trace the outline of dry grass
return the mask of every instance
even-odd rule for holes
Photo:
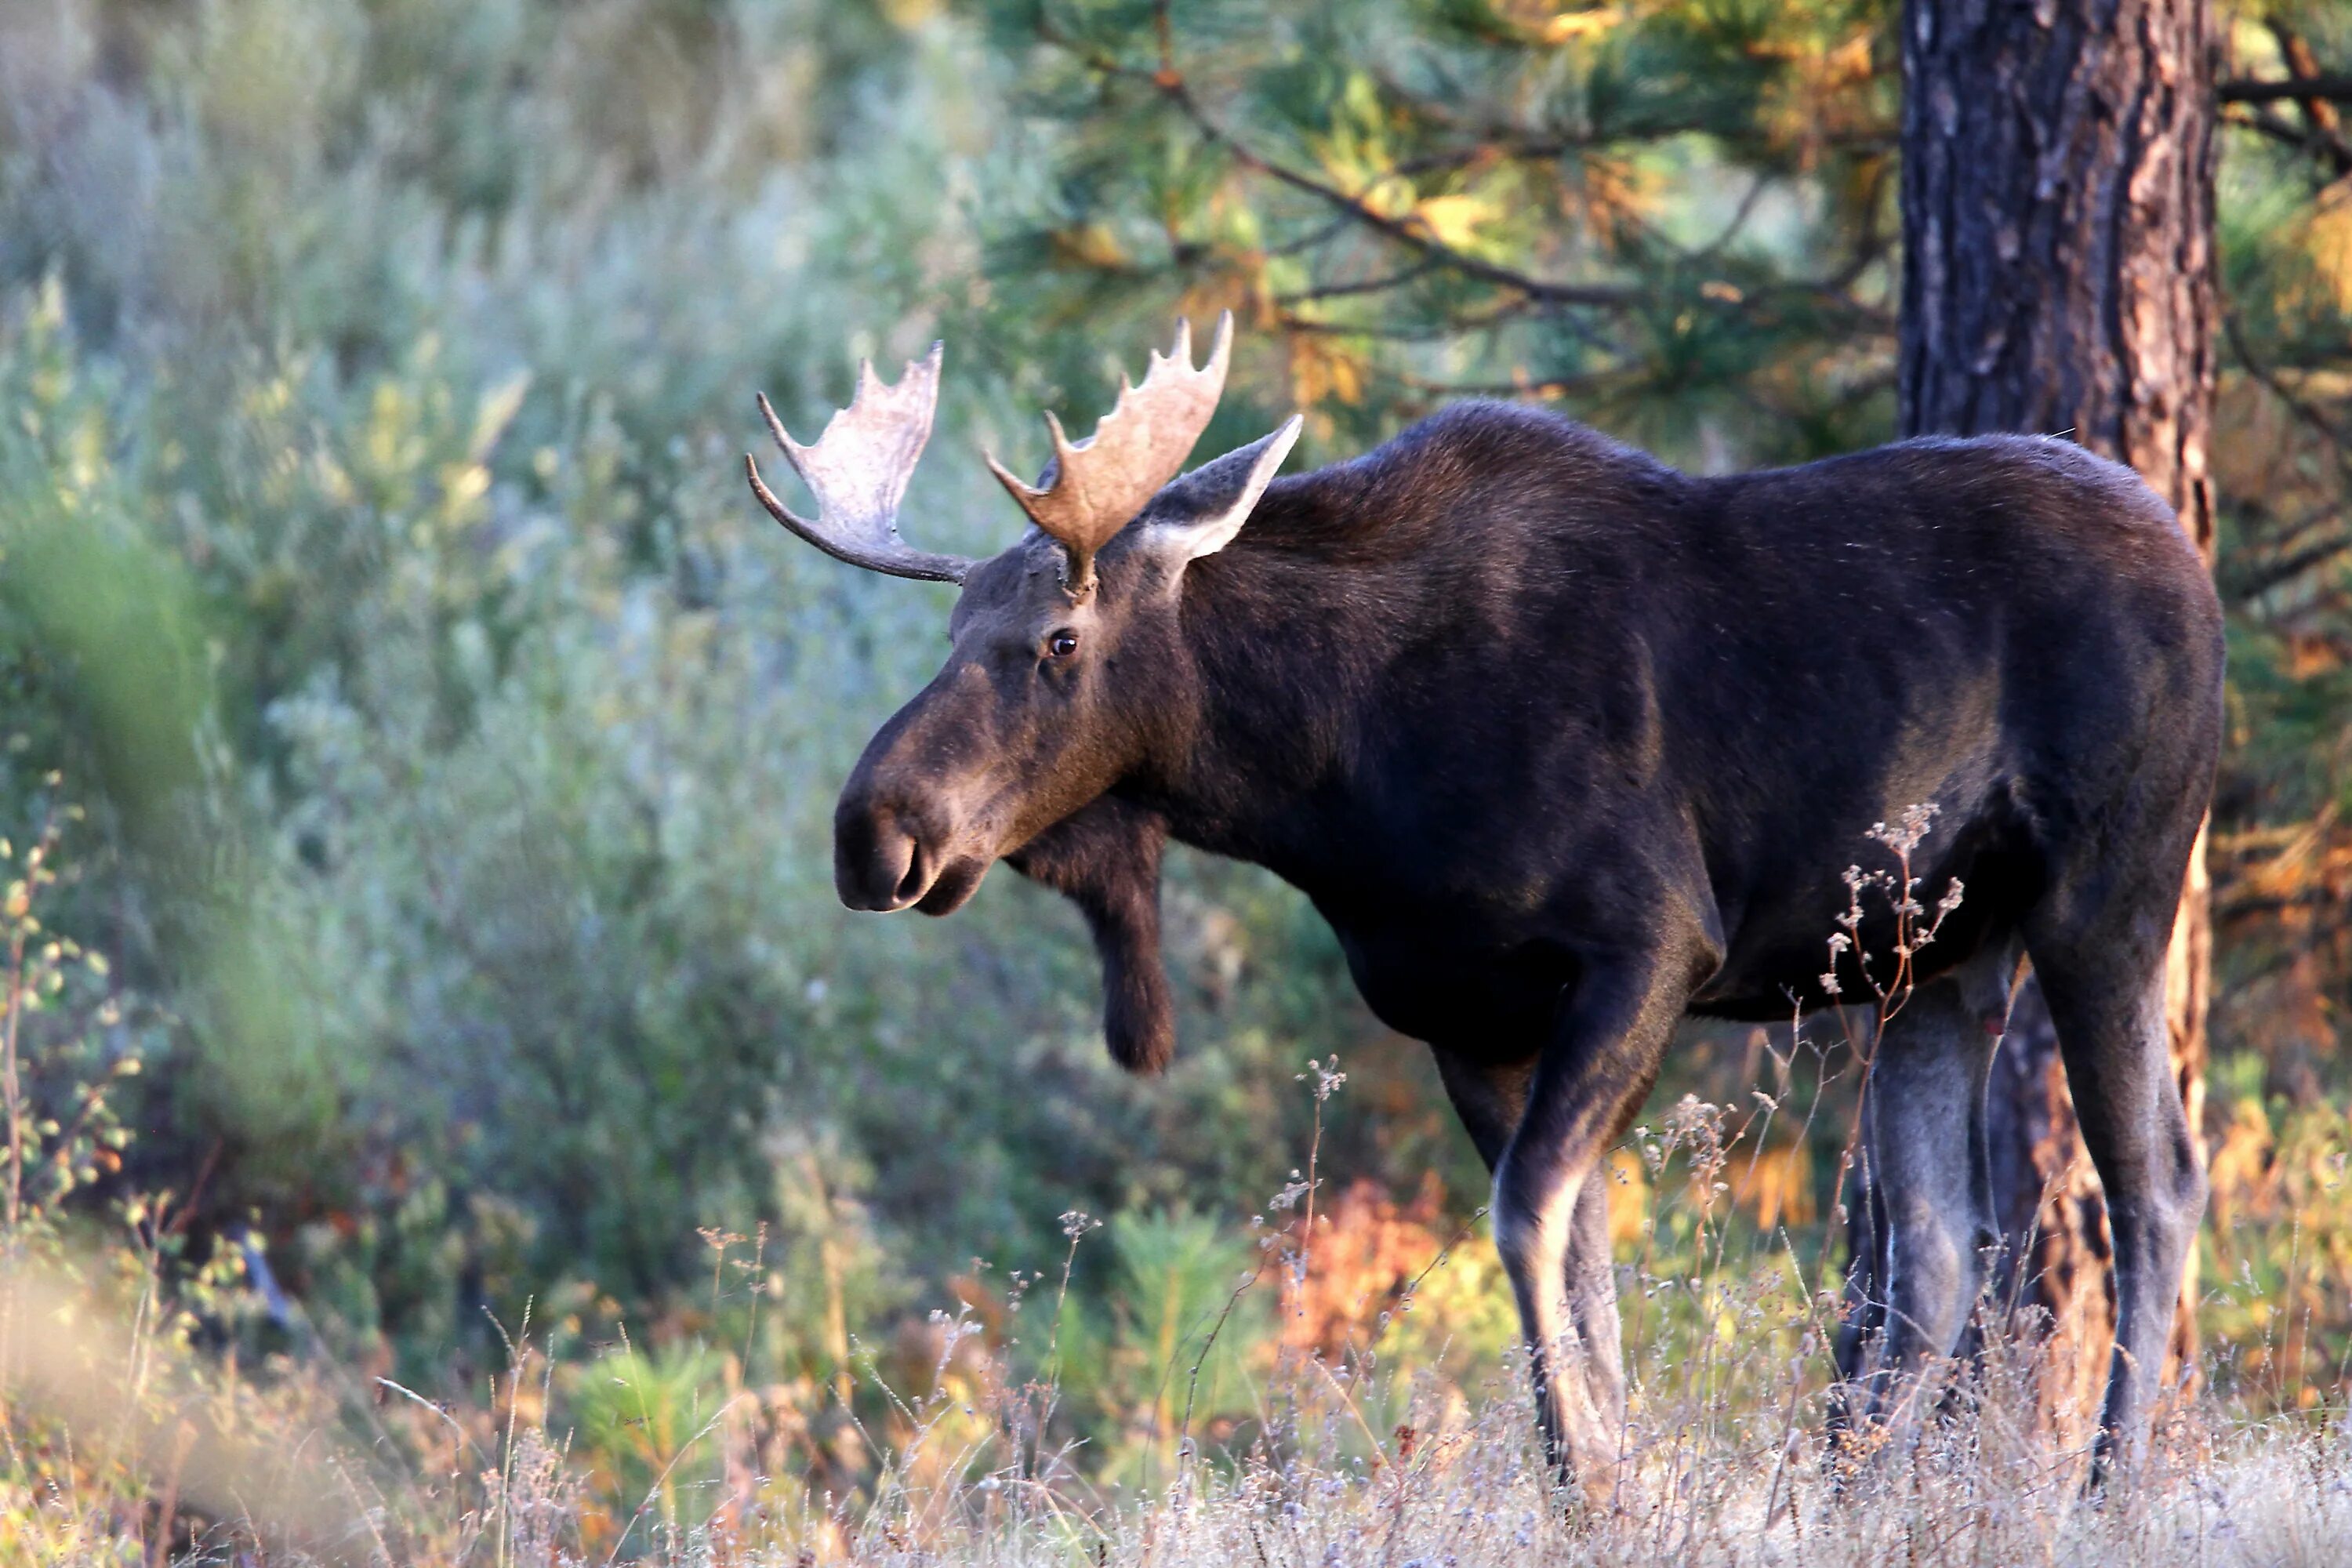
[[[527,1349],[479,1408],[439,1409],[384,1385],[356,1400],[357,1384],[317,1364],[267,1389],[185,1348],[140,1297],[110,1310],[89,1289],[26,1274],[6,1299],[8,1482],[0,1492],[0,1560],[10,1563],[573,1564],[638,1559],[669,1564],[827,1563],[1406,1565],[1682,1562],[1718,1564],[2338,1563],[2352,1537],[2352,1469],[2334,1409],[2255,1423],[2206,1395],[2170,1410],[2141,1469],[2100,1491],[2085,1488],[2085,1454],[2058,1442],[2029,1403],[2026,1353],[2006,1345],[1970,1369],[1949,1368],[1862,1457],[1832,1460],[1819,1433],[1826,1372],[1809,1343],[1782,1360],[1779,1324],[1748,1324],[1730,1296],[1709,1302],[1733,1331],[1716,1345],[1645,1356],[1630,1427],[1633,1451],[1612,1517],[1576,1512],[1549,1482],[1515,1373],[1469,1396],[1440,1377],[1288,1352],[1264,1382],[1257,1421],[1224,1449],[1171,1436],[1157,1475],[1130,1489],[1097,1488],[1081,1454],[1048,1442],[1055,1395],[950,1331],[931,1392],[897,1399],[888,1429],[861,1429],[875,1463],[834,1492],[817,1471],[764,1472],[774,1436],[757,1391],[738,1391],[693,1429],[668,1435],[667,1460],[634,1502],[594,1475],[549,1412],[550,1363]]]
[[[1198,1215],[1115,1226],[1126,1312],[1166,1300],[1150,1332],[1108,1341],[1066,1332],[1070,1264],[1098,1222],[1066,1214],[1068,1256],[1003,1297],[962,1279],[961,1304],[816,1375],[748,1371],[778,1279],[741,1237],[712,1230],[709,1306],[696,1326],[655,1336],[516,1324],[498,1373],[427,1396],[357,1367],[289,1302],[294,1344],[262,1357],[235,1326],[260,1297],[234,1247],[197,1268],[178,1261],[163,1204],[121,1200],[105,1228],[68,1203],[128,1140],[107,1098],[126,1069],[87,1049],[117,1006],[68,943],[34,942],[56,822],[24,854],[0,992],[0,1128],[10,1139],[0,1273],[0,1563],[550,1568],[557,1564],[1255,1564],[1259,1568],[1679,1561],[1711,1564],[2336,1563],[2352,1554],[2352,1458],[2342,1443],[2343,1373],[2311,1375],[2315,1302],[2253,1270],[2266,1204],[2288,1217],[2284,1281],[2336,1280],[2344,1121],[2304,1132],[2292,1160],[2227,1145],[2270,1184],[2230,1178],[2241,1268],[2209,1295],[2205,1375],[2162,1413],[2147,1457],[2102,1489],[2088,1487],[2087,1411],[2042,1409],[2036,1342],[1998,1302],[1981,1305],[1979,1355],[1934,1369],[1888,1424],[1832,1452],[1822,1439],[1842,1297],[1827,1217],[1795,1214],[1808,1183],[1788,1161],[1866,1058],[1860,1041],[1791,1039],[1738,1114],[1685,1096],[1610,1163],[1632,1389],[1624,1467],[1610,1510],[1571,1503],[1541,1460],[1521,1370],[1490,1352],[1510,1337],[1486,1241],[1441,1233],[1434,1191],[1408,1205],[1331,1179],[1323,1161],[1324,1108],[1346,1079],[1333,1058],[1300,1074],[1317,1112],[1299,1173],[1268,1201],[1247,1246]],[[19,1051],[74,1081],[70,1124],[36,1114],[18,1088]]]
[[[1064,1335],[1064,1294],[1042,1280],[1024,1352],[1015,1325],[968,1308],[942,1314],[837,1377],[761,1382],[745,1372],[762,1295],[750,1290],[731,1328],[720,1300],[733,1237],[713,1235],[712,1308],[702,1330],[651,1346],[621,1332],[602,1353],[525,1322],[506,1341],[507,1366],[446,1405],[353,1368],[298,1317],[299,1344],[249,1366],[209,1339],[247,1286],[176,1272],[155,1245],[79,1252],[56,1227],[0,1258],[0,1563],[476,1568],[569,1564],[1255,1564],[1259,1568],[1679,1561],[1710,1564],[2338,1563],[2352,1534],[2352,1461],[2341,1439],[2341,1381],[2268,1388],[2243,1372],[2273,1364],[2274,1312],[2251,1338],[2214,1337],[2200,1384],[2164,1412],[2147,1458],[2102,1490],[2087,1487],[2086,1411],[2041,1409],[2035,1343],[1990,1301],[1979,1312],[1980,1355],[1935,1369],[1892,1423],[1833,1454],[1822,1436],[1841,1292],[1820,1234],[1766,1219],[1773,1098],[1741,1122],[1686,1097],[1612,1161],[1633,1395],[1622,1484],[1605,1515],[1570,1502],[1542,1462],[1520,1369],[1462,1352],[1457,1337],[1491,1332],[1500,1286],[1484,1237],[1437,1236],[1433,1214],[1350,1188],[1316,1207],[1318,1142],[1256,1234],[1259,1263],[1161,1324],[1117,1407],[1078,1411],[1076,1387],[1109,1351]],[[1332,1067],[1309,1074],[1318,1110],[1343,1079]],[[1065,1216],[1073,1257],[1096,1222]],[[2217,1291],[2214,1322],[2246,1313]]]

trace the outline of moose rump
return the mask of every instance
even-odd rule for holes
[[[2022,957],[2039,972],[2113,1220],[2121,1329],[2103,1419],[2109,1444],[2141,1441],[2202,1185],[2165,1054],[2162,962],[2186,863],[2209,797],[2221,734],[2221,616],[2209,580],[2166,508],[2129,473],[2060,440],[1920,440],[1788,470],[1699,479],[1548,413],[1485,403],[1451,407],[1352,461],[1277,480],[1299,421],[1187,473],[1181,467],[1213,410],[1231,346],[1227,324],[1197,370],[1185,334],[1082,443],[1052,426],[1055,458],[1034,488],[996,470],[1034,526],[984,563],[929,554],[898,538],[897,503],[929,427],[940,351],[888,388],[870,376],[814,448],[775,432],[819,502],[811,523],[751,480],[778,520],[835,554],[871,569],[962,584],[940,673],[877,734],[841,795],[836,879],[853,908],[952,910],[999,858],[1075,899],[1105,956],[1106,1036],[1129,1067],[1164,1065],[1175,1037],[1157,948],[1157,875],[1166,838],[1264,865],[1305,891],[1335,930],[1369,1005],[1433,1049],[1453,1103],[1494,1175],[1495,1237],[1517,1299],[1553,1456],[1596,1503],[1616,1495],[1625,1395],[1600,1159],[1638,1110],[1685,1012],[1760,1016],[1863,996],[1907,960],[1916,987],[1878,1040],[1864,1113],[1884,1239],[1854,1258],[1845,1342],[1846,1420],[1876,1420],[1927,1362],[1953,1349],[1982,1279],[1992,1220],[1982,1141],[1984,1081]],[[1856,905],[1849,870],[1888,868],[1899,838],[1936,934]]]

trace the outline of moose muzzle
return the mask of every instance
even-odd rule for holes
[[[974,836],[959,830],[958,812],[905,789],[888,787],[868,755],[850,778],[837,805],[835,821],[835,879],[839,898],[848,909],[885,912],[914,908],[927,914],[942,915],[960,908],[976,890],[994,856],[989,847],[970,841]]]

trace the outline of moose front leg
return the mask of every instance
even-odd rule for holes
[[[1562,1272],[1563,1289],[1586,1388],[1581,1398],[1591,1406],[1598,1425],[1612,1435],[1612,1452],[1623,1428],[1626,1405],[1622,1340],[1610,1239],[1607,1182],[1594,1180],[1584,1183],[1570,1227],[1570,1240]],[[1523,1117],[1537,1059],[1495,1062],[1440,1046],[1433,1048],[1439,1072],[1455,1110],[1492,1177]]]
[[[1703,942],[1589,960],[1530,1079],[1519,1123],[1496,1163],[1493,1215],[1496,1243],[1518,1306],[1548,1451],[1564,1483],[1575,1483],[1595,1509],[1608,1510],[1618,1495],[1622,1393],[1622,1353],[1603,1342],[1602,1328],[1616,1322],[1614,1282],[1608,1265],[1605,1189],[1594,1177],[1607,1147],[1639,1110],[1693,989],[1718,960]]]

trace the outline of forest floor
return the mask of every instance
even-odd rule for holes
[[[2336,1408],[2252,1420],[2209,1393],[2177,1400],[2160,1417],[2145,1459],[2093,1486],[2085,1444],[2056,1438],[2022,1397],[2032,1367],[2001,1353],[1924,1385],[1909,1413],[1833,1455],[1822,1437],[1825,1389],[1811,1357],[1732,1397],[1695,1365],[1646,1376],[1628,1421],[1629,1460],[1608,1503],[1572,1502],[1551,1483],[1516,1373],[1474,1394],[1423,1377],[1400,1389],[1371,1368],[1294,1356],[1267,1378],[1255,1427],[1162,1444],[1158,1462],[1122,1486],[1100,1481],[1086,1454],[1035,1436],[1055,1429],[1054,1389],[998,1380],[950,1334],[933,1392],[901,1403],[887,1429],[849,1419],[823,1442],[746,1438],[747,1390],[688,1429],[647,1412],[642,1471],[600,1474],[547,1413],[548,1363],[526,1344],[478,1405],[432,1405],[396,1384],[313,1365],[291,1378],[247,1378],[73,1287],[24,1279],[0,1300],[0,1344],[16,1394],[0,1411],[0,1563],[36,1565],[214,1563],[258,1568],[361,1563],[395,1568],[546,1567],[634,1561],[672,1565],[1097,1565],[1422,1568],[1492,1563],[1911,1564],[2340,1564],[2352,1540],[2352,1460]],[[864,1442],[856,1476],[788,1457],[841,1453]]]
[[[1518,1432],[1518,1405],[1484,1412],[1470,1431],[1441,1437],[1413,1460],[1383,1468],[1206,1468],[1147,1496],[1113,1504],[1062,1494],[1040,1480],[989,1477],[904,1490],[830,1514],[749,1518],[723,1509],[707,1520],[628,1531],[629,1545],[615,1551],[612,1518],[583,1504],[559,1454],[532,1436],[488,1483],[487,1505],[429,1521],[425,1493],[392,1509],[363,1505],[342,1481],[296,1505],[306,1524],[176,1511],[169,1545],[149,1532],[176,1500],[160,1481],[149,1494],[115,1494],[93,1510],[71,1490],[0,1498],[0,1538],[13,1564],[221,1563],[251,1568],[356,1563],[424,1568],[651,1562],[683,1568],[730,1565],[1101,1565],[1425,1568],[1488,1563],[1797,1565],[1961,1564],[2221,1565],[2342,1564],[2352,1539],[2352,1465],[2336,1441],[2279,1430],[2237,1433],[2198,1461],[2097,1492],[2082,1488],[2079,1463],[1963,1458],[1944,1440],[1840,1487],[1817,1465],[1778,1466],[1770,1454],[1688,1452],[1647,1467],[1613,1518],[1575,1512],[1545,1486]]]

